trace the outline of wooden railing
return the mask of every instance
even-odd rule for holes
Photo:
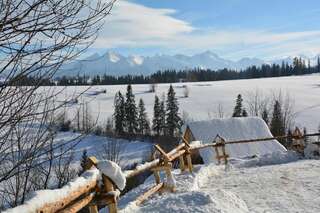
[[[269,141],[277,139],[281,139],[291,137],[296,148],[299,152],[303,143],[303,138],[309,136],[319,136],[320,133],[302,135],[300,130],[297,128],[292,135],[288,136],[261,138],[247,140],[227,141],[218,135],[211,144],[191,144],[186,139],[182,138],[182,143],[172,150],[167,153],[158,145],[153,146],[156,151],[153,156],[153,160],[142,165],[137,166],[134,170],[126,171],[125,172],[126,179],[131,178],[145,171],[152,171],[155,179],[155,185],[141,195],[137,197],[134,202],[136,205],[140,205],[155,193],[161,193],[165,191],[175,192],[175,185],[169,182],[173,180],[172,173],[172,165],[175,160],[179,160],[180,171],[188,171],[192,173],[193,168],[191,156],[191,151],[212,147],[216,154],[217,162],[227,164],[229,156],[226,151],[225,145],[230,144],[249,143],[265,141]],[[109,179],[107,175],[102,174],[102,183],[98,184],[98,180],[94,180],[80,187],[73,191],[65,198],[47,203],[36,210],[36,212],[46,213],[51,212],[76,212],[85,207],[88,207],[90,213],[97,213],[99,208],[104,207],[108,207],[109,213],[116,213],[118,196],[115,192],[117,188],[114,182]],[[97,169],[96,167],[98,160],[94,157],[89,157],[84,169],[88,170]],[[160,177],[160,172],[164,172],[167,182],[164,182]]]

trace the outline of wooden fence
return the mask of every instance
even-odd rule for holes
[[[155,179],[155,185],[135,199],[135,205],[140,205],[155,193],[161,193],[165,191],[174,192],[175,188],[174,184],[161,180],[160,176],[160,172],[164,172],[166,180],[172,180],[172,165],[173,161],[178,160],[181,171],[187,171],[192,173],[193,168],[191,156],[191,151],[211,147],[214,149],[216,154],[217,162],[227,164],[229,157],[224,146],[227,144],[231,144],[250,143],[280,139],[291,137],[293,141],[293,148],[300,152],[304,147],[303,138],[309,136],[319,136],[319,133],[303,135],[299,129],[297,128],[292,135],[286,136],[252,139],[248,140],[226,141],[218,135],[214,140],[212,144],[204,144],[192,145],[184,138],[182,138],[182,143],[172,150],[167,153],[158,145],[154,145],[158,157],[154,153],[152,161],[139,166],[133,170],[125,171],[125,175],[127,179],[135,176],[145,171],[152,171]],[[91,213],[97,213],[99,208],[104,207],[108,207],[109,213],[117,213],[117,202],[118,196],[115,192],[116,186],[106,175],[102,175],[102,184],[98,184],[96,180],[80,187],[65,198],[56,201],[52,203],[47,203],[43,206],[37,209],[37,212],[45,213],[54,212],[76,212],[87,206],[90,212]],[[96,168],[97,163],[97,159],[94,157],[89,157],[85,169],[87,170]]]

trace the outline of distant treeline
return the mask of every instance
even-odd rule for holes
[[[153,74],[145,76],[141,75],[110,76],[106,74],[90,77],[85,75],[71,76],[73,77],[66,76],[55,78],[54,82],[48,80],[41,82],[47,85],[57,84],[62,86],[77,85],[106,85],[129,84],[139,84],[162,83],[186,82],[209,81],[231,80],[240,79],[249,79],[258,78],[275,77],[297,75],[302,75],[316,73],[320,73],[320,59],[319,57],[315,66],[310,66],[310,61],[306,62],[305,60],[295,57],[292,65],[284,62],[281,65],[277,64],[266,64],[259,66],[251,66],[243,70],[238,71],[233,69],[222,69],[218,70],[204,69],[197,68],[177,71],[178,70],[169,70],[159,71]],[[28,77],[30,84],[33,84],[34,80],[30,77]],[[26,84],[25,80],[22,84]]]

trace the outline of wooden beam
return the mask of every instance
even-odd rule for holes
[[[73,191],[70,193],[64,198],[55,202],[46,204],[42,207],[38,209],[37,210],[38,213],[43,213],[56,212],[64,208],[72,202],[82,195],[87,193],[91,191],[95,188],[96,184],[97,181],[95,180],[93,181],[92,181],[83,186],[79,187],[77,190]]]
[[[169,158],[166,152],[157,144],[153,146],[160,152],[160,153],[164,158],[166,161],[169,161]]]
[[[75,213],[77,212],[89,204],[94,198],[94,193],[90,193],[90,194],[86,196],[78,201],[77,201],[71,205],[67,207],[60,211],[57,212],[62,213]]]
[[[173,155],[175,155],[175,154],[186,146],[185,143],[182,143],[180,144],[175,148],[168,153],[167,154],[169,158]]]
[[[181,156],[183,156],[186,151],[187,150],[181,150],[179,151],[173,155],[170,156],[169,160],[170,162]]]
[[[129,178],[137,175],[147,170],[149,170],[154,167],[158,165],[160,161],[159,159],[156,159],[150,162],[148,162],[142,165],[137,167],[137,168],[126,173],[126,178]]]
[[[226,141],[225,144],[233,144],[250,143],[266,141],[270,141],[274,140],[287,138],[292,136],[285,135],[285,136],[270,137],[264,138],[260,138],[244,140]],[[190,150],[196,150],[205,148],[210,147],[221,146],[214,143],[212,144],[205,144],[192,146],[191,145]],[[320,133],[312,133],[314,134],[309,134],[303,135],[303,137],[307,137],[320,136]]]
[[[143,194],[138,197],[135,202],[136,205],[140,205],[147,199],[155,193],[162,189],[164,185],[164,183],[160,183],[156,185]]]

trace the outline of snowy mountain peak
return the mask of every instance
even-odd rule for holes
[[[219,58],[220,57],[216,54],[210,51],[206,51],[204,52],[196,55],[193,57],[203,57],[215,59]]]
[[[133,55],[129,56],[129,63],[131,63],[133,65],[142,65],[144,61],[144,58],[141,56],[136,55]]]
[[[119,62],[120,61],[120,57],[119,54],[118,54],[114,52],[107,52],[106,55],[107,59],[112,62],[115,63]]]

